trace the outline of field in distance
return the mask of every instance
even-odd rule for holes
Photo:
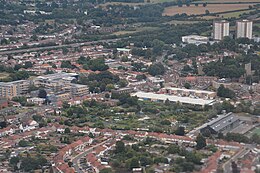
[[[177,2],[177,0],[149,0],[151,1],[147,0],[144,0],[144,2],[137,3],[127,2],[107,2],[103,4],[100,5],[100,7],[104,7],[110,5],[124,5],[135,6],[142,5],[153,4],[157,3],[172,2]]]
[[[260,1],[258,0],[199,0],[201,1],[197,1],[194,3],[205,2],[211,2],[218,3],[216,2],[222,3],[235,2],[235,3],[244,2],[248,2],[248,3],[252,2],[256,3],[259,2],[260,4]]]
[[[209,4],[205,7],[204,7],[200,4],[199,6],[191,5],[188,7],[184,5],[183,7],[173,6],[165,8],[163,15],[168,16],[173,16],[173,15],[186,13],[188,15],[192,15],[192,14],[196,15],[205,14],[205,10],[209,10],[210,13],[215,13],[231,11],[238,10],[249,9],[249,5],[253,5],[251,4]]]

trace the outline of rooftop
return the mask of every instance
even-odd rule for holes
[[[186,92],[201,93],[210,94],[214,94],[215,92],[203,90],[197,90],[189,89],[179,88],[171,87],[167,87],[164,89],[175,91],[182,91]]]
[[[184,103],[189,104],[205,106],[206,105],[211,105],[216,101],[212,99],[212,100],[197,99],[188,97],[180,97],[171,95],[161,94],[157,94],[149,92],[144,92],[140,91],[135,93],[131,95],[133,96],[137,96],[139,98],[143,98],[157,100],[166,101],[168,99],[169,101],[176,102]]]

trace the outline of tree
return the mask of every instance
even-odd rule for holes
[[[200,133],[196,138],[196,144],[197,142],[196,147],[197,149],[201,149],[205,147],[206,145],[206,138],[204,138]]]
[[[115,88],[113,84],[107,84],[105,88],[106,88],[106,91],[110,91],[114,89]]]
[[[190,89],[191,87],[190,83],[187,83],[187,81],[184,85],[184,86],[186,89]]]
[[[45,98],[45,100],[47,96],[47,92],[43,89],[39,89],[38,97],[41,98]]]
[[[179,126],[175,132],[176,135],[184,136],[185,134],[185,128],[183,126]]]
[[[67,109],[70,108],[70,104],[67,102],[65,100],[62,104],[63,109]]]
[[[168,147],[168,149],[167,150],[169,154],[176,154],[180,152],[180,147],[178,145],[172,144]]]
[[[105,168],[101,170],[100,173],[113,173],[113,170],[110,168]]]
[[[33,67],[33,66],[32,62],[28,61],[26,62],[25,63],[24,68],[27,68],[25,69],[29,68]]]
[[[30,172],[36,169],[41,169],[47,162],[47,161],[44,157],[40,156],[36,156],[38,157],[26,157],[21,159],[21,166],[20,166],[22,170],[26,172]]]
[[[63,50],[62,51],[63,55],[64,55],[68,54],[69,50],[65,47],[61,49]]]
[[[159,75],[163,75],[165,73],[165,69],[163,65],[164,64],[158,63],[151,65],[148,69],[148,73],[153,76]]]
[[[259,144],[260,144],[260,135],[259,135],[255,133],[251,136],[250,140],[254,143]]]
[[[65,128],[64,134],[65,133],[67,134],[71,132],[70,128],[66,127],[68,128]]]
[[[126,87],[128,84],[127,80],[125,80],[121,79],[118,83],[120,87]]]
[[[28,141],[24,140],[20,140],[18,144],[20,147],[26,147],[30,145],[30,143]]]
[[[124,142],[120,141],[118,141],[116,142],[115,153],[123,153],[125,150],[125,146]]]
[[[20,158],[19,160],[19,157],[11,157],[10,162],[8,162],[12,165],[16,166],[19,162]]]
[[[235,95],[234,91],[233,91],[229,89],[224,87],[225,86],[221,84],[217,91],[217,95],[220,97],[228,98],[232,98],[231,99],[235,97]]]
[[[139,159],[135,157],[131,159],[129,165],[129,170],[132,170],[132,168],[136,168],[140,166],[139,163]]]
[[[207,3],[203,3],[203,7],[206,7],[207,5]]]
[[[205,10],[205,14],[208,15],[210,14],[209,10]]]

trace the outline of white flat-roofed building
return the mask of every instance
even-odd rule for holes
[[[216,92],[203,90],[201,90],[187,89],[183,88],[168,87],[160,89],[165,93],[169,94],[174,95],[185,97],[191,97],[207,99],[214,99],[216,96]]]
[[[201,36],[195,35],[191,35],[187,36],[183,36],[182,38],[182,42],[190,44],[200,45],[201,44],[207,44],[209,41],[208,37]]]
[[[164,94],[159,94],[148,92],[144,92],[140,91],[133,94],[131,95],[134,96],[135,96],[142,100],[147,100],[161,102],[165,102],[166,100],[170,100],[168,101],[176,103],[178,102],[182,104],[195,105],[205,107],[203,106],[209,105],[209,106],[213,105],[216,101],[213,99],[202,99],[198,98],[182,97],[170,95]]]
[[[237,21],[236,24],[236,37],[239,38],[247,38],[252,39],[253,23],[252,21],[248,20],[239,20],[241,21]]]

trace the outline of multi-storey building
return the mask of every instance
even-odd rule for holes
[[[213,39],[216,40],[223,40],[224,37],[229,36],[229,22],[225,20],[220,20],[222,21],[214,21],[213,26]]]
[[[247,38],[252,39],[253,22],[249,20],[240,20],[242,21],[237,21],[236,24],[236,38]]]
[[[81,97],[85,96],[89,94],[89,90],[87,86],[85,85],[75,84],[71,84],[71,96],[74,97]]]
[[[6,82],[0,82],[0,97],[6,98],[8,99],[12,99],[13,97],[21,95],[27,93],[29,88],[30,82],[26,80],[18,80],[20,81]]]

